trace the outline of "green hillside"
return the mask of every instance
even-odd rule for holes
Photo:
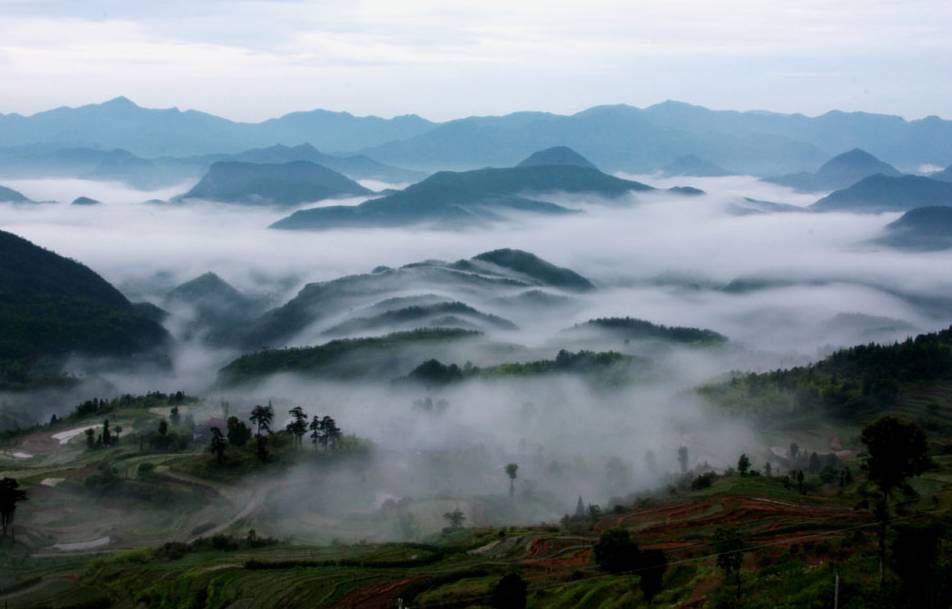
[[[81,264],[39,247],[13,234],[0,231],[0,366],[3,370],[1,384],[11,386],[30,385],[38,366],[43,367],[74,353],[98,356],[128,356],[160,348],[168,337],[165,329],[138,310],[117,290],[93,271]]]

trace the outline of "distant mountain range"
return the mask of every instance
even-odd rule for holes
[[[709,161],[700,158],[693,154],[689,154],[678,158],[661,168],[661,174],[672,177],[686,176],[703,177],[720,177],[731,175],[731,172]]]
[[[894,211],[907,211],[918,207],[937,206],[952,206],[952,183],[919,176],[906,175],[898,176],[889,176],[878,174],[866,178],[847,188],[836,191],[814,203],[810,208],[816,211],[842,211],[866,213],[874,213]]]
[[[943,181],[952,182],[952,164],[945,168],[945,169],[928,175],[929,178]]]
[[[218,153],[229,153],[277,144],[295,145],[311,143],[323,150],[349,152],[416,135],[432,128],[433,123],[413,115],[387,119],[354,116],[348,113],[319,110],[295,113],[257,123],[239,123],[202,112],[143,108],[123,96],[100,104],[92,104],[76,108],[63,107],[27,116],[15,114],[0,115],[0,140],[7,146],[37,144],[77,148],[123,149],[137,155],[149,157],[172,156],[178,157]]]
[[[935,117],[910,121],[894,116],[833,111],[817,117],[762,112],[715,111],[671,100],[645,109],[622,105],[593,107],[570,116],[528,111],[492,117],[469,117],[437,124],[414,115],[386,119],[319,110],[295,113],[257,123],[239,123],[201,112],[142,108],[123,97],[77,108],[59,108],[30,116],[0,115],[0,140],[8,147],[33,146],[61,149],[89,148],[101,150],[122,150],[140,157],[190,157],[213,154],[230,154],[254,148],[311,144],[328,153],[364,154],[375,161],[422,171],[511,166],[535,151],[561,145],[572,147],[606,171],[648,172],[662,169],[689,154],[737,172],[765,176],[811,170],[838,151],[860,148],[905,170],[914,170],[923,164],[952,164],[952,122]]]
[[[470,226],[476,223],[501,219],[501,215],[513,212],[555,215],[572,213],[576,211],[544,199],[548,194],[559,193],[589,194],[611,200],[630,192],[648,192],[656,190],[643,183],[618,178],[601,172],[584,158],[567,148],[555,152],[548,150],[535,153],[513,168],[491,168],[462,172],[440,172],[401,191],[354,206],[332,206],[301,210],[273,224],[274,229],[321,229],[345,227],[381,227],[429,223],[453,226]],[[699,194],[698,189],[672,189],[679,194]],[[558,164],[544,165],[538,163],[548,158]]]
[[[917,208],[907,212],[897,220],[887,225],[885,234],[877,243],[904,249],[929,251],[934,250],[952,249],[952,206],[939,206]]]
[[[867,177],[879,174],[886,176],[898,176],[902,173],[890,164],[881,161],[874,156],[860,149],[854,149],[834,157],[819,167],[817,171],[812,173],[802,172],[770,178],[765,178],[765,181],[787,186],[802,192],[810,192],[829,191],[847,188]]]
[[[74,178],[121,182],[140,189],[154,189],[176,185],[199,178],[216,162],[232,161],[258,163],[282,163],[305,161],[316,163],[343,174],[354,180],[368,179],[394,183],[413,182],[423,178],[425,174],[389,166],[360,155],[340,156],[325,154],[308,143],[291,147],[282,145],[246,150],[239,153],[206,155],[177,158],[165,157],[146,159],[121,149],[103,150],[88,148],[71,148],[65,149],[36,145],[0,149],[0,176],[11,178]]]
[[[198,199],[248,205],[292,206],[324,199],[366,195],[372,192],[356,182],[321,165],[306,161],[296,161],[278,164],[227,161],[214,163],[202,179],[189,191],[176,200]]]
[[[295,146],[287,146],[279,144],[270,147],[249,150],[229,155],[213,155],[191,159],[197,162],[234,161],[254,163],[286,163],[298,161],[306,161],[318,164],[354,179],[369,179],[387,182],[414,182],[424,178],[426,174],[394,167],[380,163],[364,155],[336,156],[324,153],[309,144],[302,144]]]

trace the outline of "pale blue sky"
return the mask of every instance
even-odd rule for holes
[[[532,109],[565,113],[604,103],[647,105],[670,98],[717,108],[758,109],[817,114],[833,109],[885,112],[916,118],[931,114],[952,118],[952,4],[949,0],[706,0],[477,1],[393,0],[300,1],[296,0],[165,0],[159,3],[118,0],[0,0],[0,112],[29,113],[61,105],[80,105],[124,94],[144,106],[196,108],[240,120],[258,120],[291,111],[318,107],[387,116],[413,112],[435,119]]]

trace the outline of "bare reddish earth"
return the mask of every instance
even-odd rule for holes
[[[336,603],[334,607],[338,609],[391,609],[396,606],[396,601],[399,596],[399,592],[411,583],[413,579],[407,578],[401,580],[383,583],[360,589],[348,595]]]
[[[705,546],[703,542],[685,540],[680,537],[692,531],[709,530],[722,526],[743,525],[749,534],[757,536],[757,543],[795,544],[808,540],[820,540],[833,534],[819,531],[807,534],[783,534],[791,528],[804,525],[828,525],[830,529],[837,529],[867,521],[869,517],[867,513],[840,506],[820,506],[797,504],[770,499],[742,497],[723,497],[694,501],[682,501],[636,509],[625,514],[608,516],[597,523],[595,527],[598,531],[616,527],[633,528],[645,546],[671,550]]]

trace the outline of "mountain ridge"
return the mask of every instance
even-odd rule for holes
[[[952,162],[952,121],[932,116],[908,121],[898,116],[861,112],[830,111],[816,116],[760,111],[713,110],[682,102],[669,101],[641,108],[623,104],[592,107],[569,115],[540,112],[515,112],[501,116],[465,117],[437,123],[411,114],[386,119],[318,109],[292,113],[258,122],[238,122],[196,110],[142,108],[124,97],[74,108],[61,107],[28,115],[0,114],[0,139],[9,145],[46,144],[124,149],[146,157],[227,153],[279,144],[292,146],[309,142],[330,153],[365,153],[374,160],[418,170],[467,169],[490,165],[511,165],[536,150],[557,145],[569,145],[598,165],[613,171],[654,171],[686,154],[694,154],[735,171],[763,176],[815,167],[835,151],[860,148],[908,170],[929,163],[946,166]]]

